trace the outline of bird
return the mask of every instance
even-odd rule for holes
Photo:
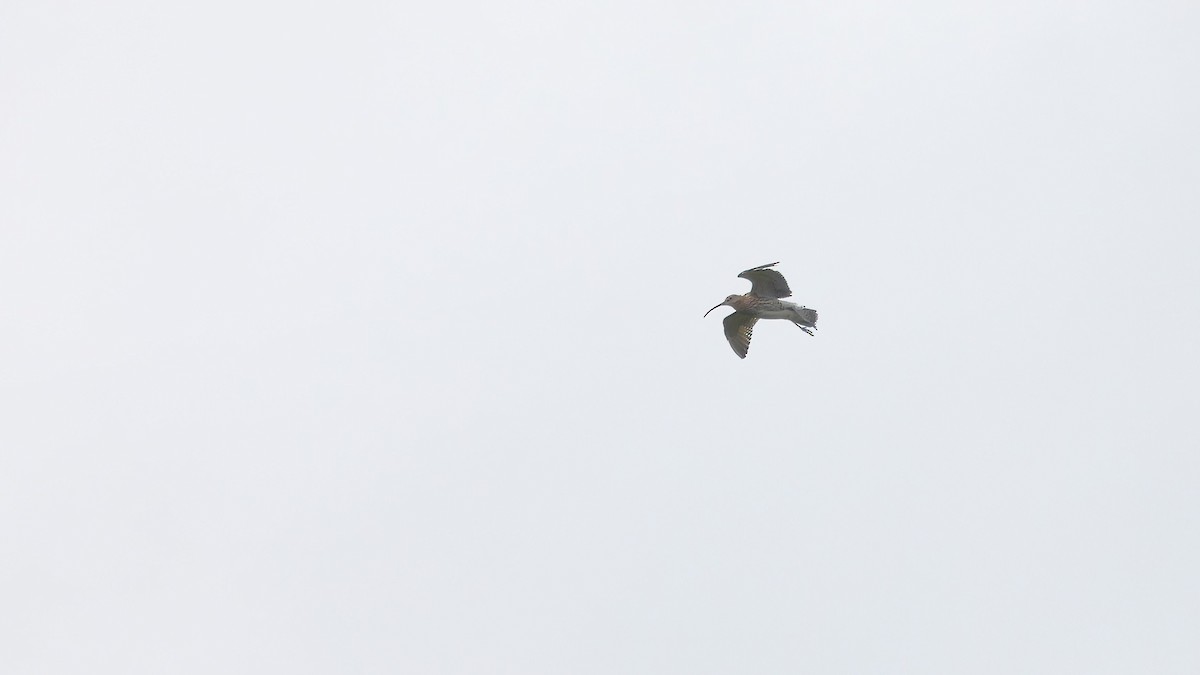
[[[780,263],[776,262],[747,269],[736,276],[749,280],[752,284],[751,292],[743,295],[733,294],[706,312],[704,317],[720,306],[727,305],[737,310],[723,320],[725,335],[734,352],[742,359],[746,358],[754,326],[759,319],[784,319],[792,321],[797,327],[812,336],[818,316],[815,310],[782,300],[793,295],[783,275],[772,267]]]

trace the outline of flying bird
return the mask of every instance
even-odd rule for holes
[[[770,268],[779,263],[775,262],[746,270],[737,275],[752,282],[751,292],[743,295],[731,294],[723,301],[706,312],[705,317],[719,306],[726,305],[733,307],[736,311],[725,318],[723,322],[726,338],[736,354],[744,359],[747,355],[753,329],[758,319],[785,319],[791,321],[802,330],[812,336],[818,316],[815,310],[782,300],[793,295],[782,273]]]

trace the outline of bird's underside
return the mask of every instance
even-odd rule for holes
[[[725,317],[723,324],[726,337],[731,347],[740,358],[746,358],[755,325],[761,319],[787,319],[810,336],[814,336],[817,313],[809,308],[795,306],[791,303],[784,303],[790,308],[781,310],[770,310],[757,314],[739,310]]]

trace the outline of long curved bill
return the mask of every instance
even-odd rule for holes
[[[712,311],[726,303],[722,302],[712,308],[706,312],[703,316],[706,317]]]

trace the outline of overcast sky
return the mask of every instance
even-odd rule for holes
[[[1200,261],[1200,6],[1192,2],[504,3],[10,2],[0,10],[0,659],[4,673],[682,675],[741,673],[1087,675],[1200,673]],[[781,321],[759,323],[746,361],[731,352],[712,304],[750,288],[737,272],[773,260],[820,323],[814,338]]]

